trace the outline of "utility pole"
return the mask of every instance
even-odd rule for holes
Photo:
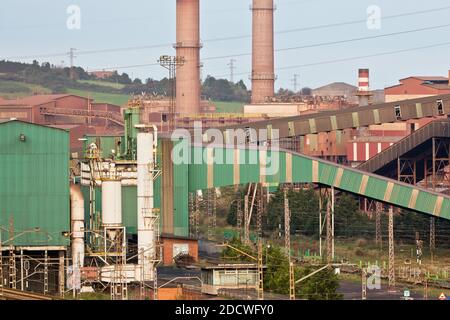
[[[15,289],[16,289],[16,260],[15,253],[13,249],[10,249],[9,254],[9,282],[10,288]]]
[[[207,205],[208,227],[208,239],[212,240],[215,236],[216,222],[217,204],[216,203],[217,199],[215,187],[207,190]]]
[[[233,83],[234,83],[234,71],[236,68],[235,64],[236,60],[235,59],[231,59],[229,63],[226,65],[230,67],[230,82]]]
[[[388,230],[389,236],[389,288],[389,292],[395,292],[395,263],[394,242],[394,221],[393,208],[394,207],[390,206],[389,211],[389,232]]]
[[[297,92],[298,88],[297,90],[298,86],[298,78],[301,76],[298,74],[294,74],[293,77],[292,81],[293,83],[294,89],[294,93],[297,93],[298,91]]]
[[[262,236],[262,216],[264,208],[264,192],[263,185],[261,184],[257,194],[257,233],[259,238],[263,237]]]
[[[434,259],[435,241],[436,236],[435,231],[435,223],[436,219],[433,217],[431,217],[430,220],[430,246],[431,260],[433,263]]]
[[[70,63],[70,78],[71,80],[75,80],[74,65],[74,60],[76,57],[74,53],[77,49],[75,48],[70,48],[70,50],[68,54],[69,55]]]
[[[244,244],[248,244],[249,242],[249,224],[247,220],[248,220],[249,216],[249,196],[247,195],[245,195],[244,202]]]
[[[259,239],[258,244],[258,300],[264,300],[264,296],[263,277],[263,252],[262,239]]]
[[[243,219],[242,204],[242,200],[240,194],[238,196],[236,207],[237,205],[236,211],[237,209],[237,227],[239,231],[241,231]]]
[[[381,249],[382,247],[382,243],[381,224],[381,217],[382,207],[382,203],[378,202],[376,204],[376,240],[375,238],[376,245],[379,245]]]
[[[45,250],[44,257],[44,287],[43,292],[44,294],[48,294],[48,287],[49,283],[48,272],[48,254],[47,250]]]
[[[195,228],[195,235],[198,240],[199,235],[200,219],[199,201],[199,197],[196,193],[195,198],[195,214],[194,218]]]
[[[290,300],[295,300],[295,280],[294,263],[291,261],[289,261],[289,271],[290,279],[289,277],[290,289]]]
[[[285,250],[289,260],[290,260],[290,217],[289,200],[287,194],[287,188],[284,188],[284,214],[285,234]]]
[[[195,214],[194,203],[194,195],[193,193],[189,193],[189,233],[192,238],[194,235]]]
[[[420,265],[422,264],[422,257],[423,241],[420,240],[420,236],[419,232],[416,232],[416,254],[417,258],[416,262]]]
[[[367,298],[367,271],[363,266],[362,271],[362,300],[366,300]]]
[[[329,198],[328,199],[327,203],[326,218],[326,225],[327,229],[326,234],[327,257],[327,263],[331,263],[333,259],[333,255],[332,250],[333,252],[332,237],[332,223],[331,202]]]
[[[175,129],[176,122],[175,116],[176,118],[176,86],[175,82],[176,76],[176,70],[184,65],[185,61],[185,57],[162,55],[158,61],[161,66],[165,68],[169,71],[170,92],[169,121],[169,132]]]

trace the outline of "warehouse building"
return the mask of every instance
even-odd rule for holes
[[[33,289],[42,292],[63,290],[64,272],[64,257],[70,238],[66,236],[70,231],[70,199],[69,176],[69,131],[29,123],[17,120],[0,123],[0,199],[0,250],[2,254],[3,276],[2,282],[12,288]],[[27,274],[35,269],[35,276],[23,281],[23,273]]]

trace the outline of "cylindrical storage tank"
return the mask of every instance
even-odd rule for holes
[[[71,232],[72,238],[71,242],[72,256],[72,264],[76,267],[84,267],[84,257],[85,253],[84,246],[84,198],[79,186],[71,185],[70,187],[71,221]]]
[[[140,131],[137,136],[137,209],[138,245],[138,256],[139,264],[142,268],[143,272],[143,280],[149,281],[154,279],[154,262],[156,255],[156,217],[153,211],[154,207],[154,190],[152,174],[149,169],[152,167],[154,159],[153,158],[154,134]]]
[[[265,102],[266,97],[274,97],[274,91],[275,76],[274,71],[274,11],[275,9],[273,0],[253,0],[252,11],[252,26],[253,30],[252,39],[252,95],[251,100],[252,104],[256,104]]]
[[[102,223],[104,227],[112,227],[116,226],[118,227],[122,225],[122,199],[121,180],[103,180],[102,183]]]
[[[177,14],[176,23],[176,35],[177,41],[175,45],[176,51],[176,55],[180,57],[184,57],[184,66],[177,68],[176,79],[176,112],[182,115],[201,113],[200,104],[200,98],[201,94],[200,85],[200,51],[201,47],[200,38],[200,7],[199,0],[176,0],[176,7]]]

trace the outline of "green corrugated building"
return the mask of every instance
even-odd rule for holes
[[[70,198],[69,175],[69,131],[14,120],[0,123],[0,223],[1,240],[4,246],[11,245],[23,247],[62,247],[69,245],[69,239],[63,236],[63,232],[70,231]]]

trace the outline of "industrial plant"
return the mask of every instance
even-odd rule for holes
[[[334,83],[298,90],[297,75],[294,79],[295,91],[277,91],[276,31],[277,7],[273,0],[252,0],[248,17],[251,22],[251,65],[246,67],[251,89],[238,88],[247,95],[238,111],[225,111],[218,100],[205,95],[201,52],[209,43],[202,43],[200,0],[176,0],[176,38],[170,51],[162,51],[155,64],[166,73],[163,94],[146,83],[120,83],[118,72],[103,70],[85,72],[73,64],[78,51],[70,49],[71,66],[64,68],[16,63],[0,57],[0,300],[216,300],[384,300],[429,300],[446,297],[450,287],[450,77],[412,75],[379,91],[373,88],[371,76],[388,72],[353,63],[349,71],[353,76],[353,84],[342,83],[337,73]],[[75,89],[62,93],[57,90],[43,91],[44,84],[32,83],[36,91],[28,95],[14,95],[38,73],[54,69],[57,85],[76,83]],[[125,101],[114,103],[101,100],[107,93],[128,89]],[[80,92],[86,87],[104,90],[101,95]],[[2,96],[3,86],[15,89]],[[14,75],[9,73],[12,67],[21,69]],[[146,85],[150,88],[145,92],[136,91]],[[238,86],[232,79],[227,85]]]

